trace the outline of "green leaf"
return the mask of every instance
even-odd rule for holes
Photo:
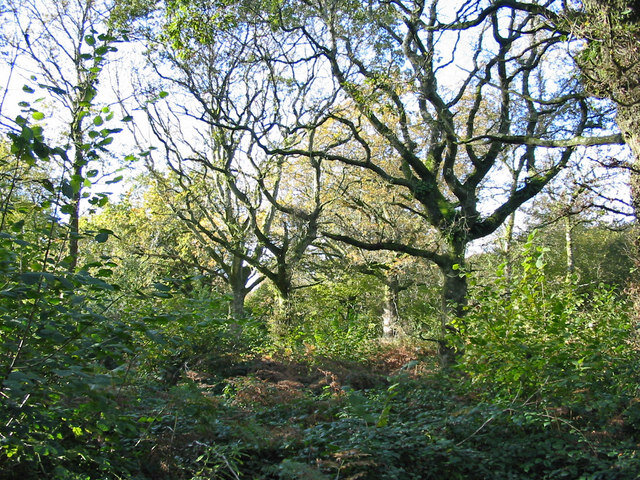
[[[35,93],[35,90],[27,85],[23,85],[22,90],[27,93],[31,93],[29,94]]]
[[[64,196],[70,199],[74,197],[73,196],[74,192],[72,187],[68,180],[64,179],[62,183],[61,189]]]
[[[171,287],[158,282],[157,282],[153,284],[153,285],[156,289],[163,292],[167,292],[171,290]]]
[[[106,33],[102,33],[98,35],[98,39],[103,42],[112,42],[116,41],[116,37],[115,37],[112,35]]]
[[[161,99],[165,98],[169,95],[168,92],[164,91],[160,91],[158,95]]]
[[[23,229],[25,222],[25,220],[23,219],[13,223],[11,226],[11,230],[14,232],[19,232]]]
[[[39,141],[35,140],[34,141],[33,147],[33,151],[40,159],[44,159],[48,157],[50,153],[50,149],[46,145]]]
[[[72,214],[74,211],[74,206],[70,204],[64,204],[60,209],[61,213],[66,214]]]
[[[21,132],[20,137],[28,142],[30,142],[34,137],[34,133],[32,129],[25,125],[24,127],[23,125]]]
[[[107,184],[112,184],[119,183],[121,180],[122,182],[123,177],[121,174],[113,179],[105,182]]]
[[[95,237],[96,242],[100,243],[104,243],[108,240],[109,234],[110,233],[104,232],[99,232]]]
[[[60,95],[65,95],[67,92],[64,90],[58,87],[52,86],[45,86],[46,89],[53,93]]]
[[[44,140],[43,139],[43,131],[42,127],[38,125],[35,125],[31,127],[33,134],[34,138],[40,141]]]
[[[42,120],[46,117],[45,116],[44,113],[38,111],[34,111],[32,114],[32,118],[37,121]]]
[[[34,285],[38,283],[41,279],[51,282],[56,278],[50,273],[44,272],[27,272],[20,275],[20,281],[28,285]]]
[[[84,178],[80,175],[72,175],[71,178],[71,186],[73,190],[74,194],[79,192],[81,188]]]
[[[90,46],[94,46],[96,42],[96,41],[95,37],[92,35],[86,35],[85,38],[86,43]]]
[[[93,120],[93,124],[96,126],[101,126],[104,122],[101,116],[99,115],[97,115]]]

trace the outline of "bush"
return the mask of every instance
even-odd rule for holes
[[[330,280],[295,292],[290,300],[291,316],[284,338],[273,339],[275,349],[284,350],[301,356],[310,353],[321,356],[357,360],[365,358],[371,350],[374,341],[380,337],[382,324],[380,308],[381,301],[379,285],[371,281],[371,276],[355,275],[347,278]],[[270,286],[265,286],[248,299],[249,308],[257,317],[266,319],[266,323],[276,315],[276,308],[272,305],[276,294]]]
[[[625,300],[608,287],[601,285],[589,292],[579,293],[575,284],[568,282],[553,284],[546,279],[544,265],[545,249],[534,245],[535,238],[532,234],[526,245],[524,258],[518,271],[514,271],[511,281],[504,276],[504,265],[499,269],[495,283],[484,285],[474,284],[474,299],[463,322],[459,325],[463,333],[459,346],[463,353],[460,367],[474,383],[484,386],[494,395],[506,398],[518,397],[523,398],[534,397],[557,404],[589,399],[597,393],[602,401],[608,395],[632,394],[635,387],[632,374],[635,356],[632,343],[633,329],[629,307]]]

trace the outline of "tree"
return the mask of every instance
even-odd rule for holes
[[[640,85],[640,73],[640,6],[638,2],[627,0],[584,0],[581,9],[567,9],[563,28],[586,40],[586,46],[577,58],[585,86],[592,94],[612,100],[617,106],[616,121],[634,157],[631,166],[621,163],[630,170],[631,203],[637,224],[640,212]],[[635,250],[636,264],[640,264],[640,243],[636,241]],[[638,285],[633,288],[636,299],[636,311],[640,311],[638,300]],[[620,166],[621,162],[616,161],[613,166]]]
[[[246,131],[267,157],[290,159],[305,157],[314,162],[335,162],[370,171],[407,201],[397,207],[410,211],[426,236],[438,236],[437,244],[419,248],[405,241],[381,237],[375,241],[343,234],[324,224],[324,236],[367,250],[390,250],[424,258],[437,264],[444,278],[442,332],[455,331],[452,319],[464,316],[466,292],[465,253],[469,243],[492,234],[521,206],[536,195],[567,166],[577,148],[623,143],[620,134],[601,134],[611,127],[610,111],[590,99],[575,77],[558,77],[556,71],[572,71],[566,35],[556,29],[562,2],[461,1],[452,6],[433,1],[371,1],[328,0],[319,2],[292,1],[284,2],[191,2],[168,5],[169,27],[165,34],[182,47],[185,58],[196,60],[204,48],[227,52],[253,76],[233,85],[245,94],[240,104],[219,102],[211,124],[230,132]],[[500,183],[504,155],[515,155],[523,160],[513,189],[495,198],[490,187]],[[238,121],[237,111],[247,112],[247,104],[253,108],[243,121]],[[451,352],[443,346],[444,361]],[[333,135],[317,135],[329,128]]]
[[[611,201],[606,204],[601,201],[605,191],[613,186],[621,187],[615,178],[620,176],[607,169],[591,170],[584,172],[579,158],[574,165],[560,176],[557,183],[551,186],[541,193],[528,213],[530,226],[536,229],[542,229],[553,224],[561,224],[564,238],[564,247],[559,247],[564,253],[565,277],[569,282],[575,274],[579,274],[575,267],[575,257],[574,234],[579,230],[581,225],[606,224],[607,220],[611,223],[611,228],[615,228],[614,221],[624,217],[620,214],[614,217],[611,213],[618,213],[615,202]],[[609,219],[604,218],[609,213]]]
[[[631,171],[632,204],[637,219],[640,208],[640,57],[640,7],[637,2],[626,0],[585,0],[580,10],[567,10],[566,15],[567,29],[579,37],[586,39],[587,44],[577,57],[585,86],[591,94],[613,100],[617,107],[616,122],[635,158],[634,166]]]
[[[10,145],[0,158],[0,182],[2,209],[0,227],[0,259],[3,287],[0,309],[3,327],[0,337],[0,416],[3,425],[0,470],[27,477],[45,472],[61,477],[107,469],[110,461],[95,449],[90,455],[85,448],[76,449],[68,434],[72,427],[78,432],[100,431],[96,423],[104,420],[117,407],[107,387],[120,375],[112,369],[132,352],[130,330],[117,320],[104,315],[113,304],[116,287],[99,278],[108,269],[100,263],[76,266],[79,258],[69,254],[68,234],[75,227],[61,223],[63,214],[71,214],[80,185],[71,159],[73,147],[63,141],[61,146],[51,147],[57,132],[45,130],[39,123],[45,116],[41,105],[51,99],[30,101],[36,89],[25,85],[19,106],[23,109],[9,132]],[[104,139],[112,140],[109,130],[84,149],[90,153]],[[58,96],[64,95],[53,86],[42,84],[39,88]],[[96,242],[105,242],[107,233],[99,232]],[[97,271],[97,276],[92,276],[89,271]]]
[[[416,223],[411,207],[416,201],[391,189],[377,176],[370,171],[354,168],[347,165],[334,165],[325,178],[325,184],[333,185],[336,189],[332,194],[340,196],[326,208],[322,219],[323,223],[331,225],[334,232],[353,238],[359,238],[371,242],[384,238],[423,247],[436,242],[436,238],[425,235],[421,225]],[[405,329],[401,320],[400,294],[410,288],[430,283],[430,279],[424,276],[433,276],[433,272],[425,271],[423,260],[406,254],[392,251],[370,251],[325,238],[321,244],[332,268],[372,276],[382,284],[384,290],[381,320],[383,337],[389,339],[401,334]],[[383,150],[377,155],[385,156]]]
[[[317,236],[317,224],[323,205],[320,193],[321,160],[301,157],[297,160],[276,155],[266,155],[249,133],[254,123],[265,119],[257,113],[265,110],[264,99],[252,93],[269,88],[267,82],[240,55],[244,48],[242,41],[220,29],[195,51],[187,45],[168,45],[148,57],[149,65],[169,92],[153,93],[151,102],[145,95],[138,101],[145,113],[164,158],[160,162],[157,151],[147,154],[147,165],[159,190],[164,196],[171,210],[186,226],[220,269],[233,294],[233,312],[238,317],[244,317],[244,300],[247,294],[266,278],[276,286],[282,310],[280,317],[287,323],[289,297],[293,288],[293,272]],[[159,87],[145,83],[142,92],[157,92]],[[222,128],[220,124],[224,115],[234,128]],[[181,98],[180,105],[172,102],[172,97]],[[305,182],[297,181],[296,176],[305,176]]]
[[[455,330],[450,320],[464,316],[467,282],[465,272],[465,253],[468,243],[494,233],[514,211],[536,195],[565,168],[578,147],[622,143],[621,135],[597,135],[608,124],[608,112],[599,111],[573,78],[550,77],[548,72],[569,68],[564,37],[549,23],[557,17],[550,5],[538,3],[464,1],[450,9],[437,2],[370,1],[362,3],[332,0],[316,3],[288,2],[268,13],[257,8],[250,26],[258,29],[261,22],[274,32],[269,38],[290,46],[286,56],[271,54],[265,46],[259,59],[282,77],[287,75],[286,66],[293,70],[288,79],[301,90],[313,92],[288,121],[288,129],[302,135],[330,121],[334,124],[335,139],[312,151],[260,142],[264,150],[270,154],[311,156],[370,170],[392,188],[415,200],[418,206],[406,205],[429,236],[435,232],[440,239],[436,248],[418,248],[406,242],[383,239],[373,242],[335,232],[326,227],[323,235],[368,250],[391,250],[425,258],[437,264],[443,275],[443,332]],[[499,177],[499,159],[507,149],[526,160],[515,190],[498,198],[489,198],[487,187]],[[375,137],[387,146],[393,167],[374,154],[368,137]],[[479,112],[490,108],[498,112],[494,123],[478,125]],[[444,346],[441,352],[445,363],[451,352]],[[265,131],[252,132],[258,143]],[[255,49],[264,44],[261,37],[255,39]],[[350,101],[358,112],[343,108]]]
[[[108,199],[105,194],[92,195],[86,190],[100,177],[97,162],[107,151],[106,147],[113,141],[112,135],[121,129],[107,128],[104,124],[113,118],[113,114],[108,107],[98,108],[96,102],[99,80],[108,55],[116,51],[116,39],[107,24],[110,7],[109,3],[80,0],[64,3],[8,0],[4,14],[8,27],[4,33],[4,40],[16,49],[18,57],[17,65],[26,73],[32,73],[29,84],[22,89],[28,93],[34,93],[36,89],[48,92],[51,105],[51,120],[63,124],[62,131],[56,133],[65,136],[64,145],[60,146],[55,157],[61,160],[62,177],[68,177],[64,193],[70,202],[62,208],[62,213],[69,215],[68,248],[68,266],[72,272],[78,264],[80,232],[79,225],[83,199],[88,199],[93,205],[104,205]],[[37,121],[46,123],[47,115],[22,101],[22,108]],[[39,152],[44,157],[47,153],[44,145]],[[24,119],[18,119],[19,127],[24,126]]]

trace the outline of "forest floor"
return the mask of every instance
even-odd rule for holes
[[[437,368],[435,356],[409,346],[391,345],[380,348],[368,359],[349,361],[319,357],[310,352],[303,358],[292,359],[284,356],[230,357],[211,358],[184,369],[181,378],[167,390],[139,393],[156,395],[158,404],[145,438],[136,446],[148,453],[142,455],[141,478],[166,479],[377,479],[503,479],[557,478],[574,479],[638,479],[640,470],[637,415],[640,410],[635,400],[616,407],[603,404],[552,405],[539,398],[522,398],[516,395],[508,401],[498,401],[474,389],[456,374],[444,374]]]

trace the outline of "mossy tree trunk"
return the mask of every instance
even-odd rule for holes
[[[458,334],[456,323],[464,317],[467,303],[468,287],[468,279],[465,272],[466,268],[465,256],[466,242],[457,242],[452,244],[450,253],[444,257],[439,266],[443,276],[441,329],[442,339],[439,343],[438,353],[441,365],[445,368],[455,364],[458,353],[447,337],[453,334]]]
[[[229,276],[229,282],[231,286],[232,294],[232,301],[230,307],[230,312],[233,318],[237,320],[240,320],[246,317],[245,304],[245,299],[250,289],[247,287],[251,273],[251,268],[245,265],[244,260],[240,255],[234,255]]]

